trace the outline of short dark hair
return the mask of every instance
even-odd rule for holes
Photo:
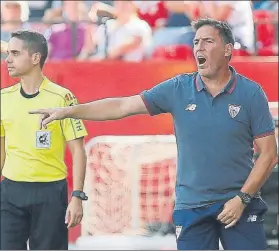
[[[35,31],[29,30],[17,30],[19,31],[12,32],[11,35],[12,38],[17,38],[23,41],[25,45],[25,46],[30,54],[37,53],[41,53],[40,66],[42,69],[43,67],[46,59],[48,55],[48,47],[46,39],[41,33]]]
[[[196,21],[192,21],[191,24],[191,25],[194,29],[196,31],[200,28],[207,25],[208,26],[210,26],[218,30],[220,35],[222,38],[224,42],[224,43],[229,44],[229,43],[233,45],[234,47],[235,40],[230,27],[228,23],[223,21],[219,21],[214,19],[208,18],[203,18]]]

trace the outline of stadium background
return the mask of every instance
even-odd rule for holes
[[[72,248],[93,249],[145,249],[175,249],[175,239],[173,229],[171,225],[171,214],[174,198],[175,167],[176,151],[171,118],[168,114],[156,117],[138,116],[124,119],[119,121],[97,122],[85,122],[89,134],[86,140],[88,156],[86,187],[90,200],[85,203],[85,215],[82,225],[70,230],[70,243]],[[44,69],[45,75],[53,81],[70,89],[82,103],[97,99],[108,97],[133,95],[153,86],[161,81],[180,73],[196,71],[196,66],[188,46],[176,43],[165,46],[160,46],[152,56],[139,62],[126,62],[119,60],[112,60],[92,61],[88,60],[78,61],[75,56],[64,59],[48,60]],[[278,50],[274,49],[278,42],[277,36],[278,20],[271,18],[272,10],[258,9],[254,6],[254,14],[256,45],[256,52],[250,55],[244,50],[236,50],[231,64],[238,72],[259,83],[267,93],[273,115],[278,118]],[[45,33],[47,25],[39,16],[28,20],[28,27]],[[11,79],[8,75],[5,62],[1,61],[1,89],[14,83],[18,80]],[[271,249],[278,244],[278,232],[276,233],[276,219],[271,215],[271,224],[267,228],[271,233]],[[65,161],[69,168],[69,196],[72,189],[71,158],[67,150]],[[76,39],[75,27],[76,21],[71,23],[72,29],[69,37],[65,36],[64,39]],[[278,189],[276,195],[277,201],[272,200],[271,207],[276,208],[278,214]],[[278,175],[274,183],[278,186]]]

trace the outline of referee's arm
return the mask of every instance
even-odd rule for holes
[[[1,175],[2,173],[2,168],[3,170],[6,155],[5,148],[5,137],[2,137],[1,135]]]
[[[5,145],[5,132],[4,127],[2,123],[2,120],[1,123],[1,136],[0,134],[1,138],[1,167],[0,172],[2,176],[2,169],[3,169],[6,156]]]
[[[64,137],[72,156],[73,187],[73,191],[83,191],[84,183],[86,168],[86,162],[87,162],[85,149],[84,142],[84,138],[87,134],[87,132],[82,121],[74,119],[65,119],[61,121],[61,125],[63,132]],[[65,217],[65,222],[69,228],[78,225],[82,219],[83,215],[82,203],[81,199],[76,197],[72,197],[67,209]],[[62,106],[67,107],[65,108],[78,104],[77,100],[71,92],[68,92],[65,96],[65,102],[63,102]]]
[[[72,155],[73,173],[73,191],[83,191],[84,183],[86,168],[86,154],[84,148],[84,142],[83,137],[75,139],[74,139],[67,142],[67,144]],[[68,226],[67,227],[69,228],[73,227],[77,225],[81,222],[83,215],[82,202],[79,198],[73,197],[72,198],[68,206],[65,217],[65,222]]]
[[[76,190],[83,191],[85,177],[86,167],[86,161],[87,161],[84,143],[84,137],[82,137],[67,142],[67,144],[71,153],[72,157],[73,173],[73,188],[74,192]]]

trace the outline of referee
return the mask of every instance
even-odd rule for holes
[[[33,108],[49,106],[54,107],[68,107],[76,104],[77,100],[69,90],[53,83],[42,74],[42,69],[48,54],[47,42],[43,35],[36,32],[28,31],[18,31],[11,34],[11,39],[8,44],[6,59],[9,75],[21,79],[20,83],[1,90],[1,171],[4,179],[1,183],[1,250],[26,250],[28,241],[30,249],[41,250],[68,250],[68,228],[73,227],[80,223],[83,215],[82,201],[87,199],[86,195],[82,192],[84,183],[86,163],[86,155],[84,147],[84,137],[88,134],[81,120],[75,119],[67,119],[51,123],[45,128],[40,130],[40,117],[29,115],[28,111]],[[71,201],[68,205],[67,180],[67,168],[64,162],[64,155],[66,143],[72,155],[73,163],[73,192]]]
[[[214,250],[219,249],[219,238],[224,249],[235,250],[262,250],[266,248],[266,239],[263,226],[263,216],[267,209],[266,205],[261,198],[259,191],[269,176],[277,161],[276,141],[274,134],[274,122],[269,110],[267,98],[262,88],[256,83],[237,73],[235,69],[229,65],[234,46],[234,40],[231,29],[226,23],[211,19],[200,19],[192,24],[196,31],[194,42],[194,50],[198,71],[190,74],[182,74],[165,81],[138,95],[129,97],[109,98],[71,107],[54,109],[44,109],[30,112],[36,114],[43,114],[42,126],[45,127],[49,122],[65,118],[72,118],[99,121],[118,119],[137,114],[144,114],[157,115],[163,113],[170,113],[173,118],[178,149],[178,156],[176,186],[176,200],[173,218],[176,227],[177,245],[178,250]],[[260,152],[257,162],[253,163],[253,144],[254,140]]]

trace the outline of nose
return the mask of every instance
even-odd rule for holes
[[[203,51],[205,49],[205,45],[204,41],[200,40],[196,45],[197,46],[195,46],[197,51]]]
[[[12,62],[11,61],[11,58],[9,53],[5,59],[5,62],[8,63]]]

